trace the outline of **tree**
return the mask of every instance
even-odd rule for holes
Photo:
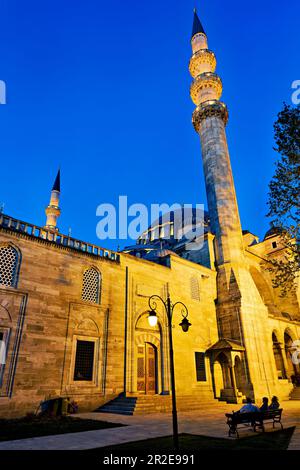
[[[285,250],[284,256],[280,259],[275,259],[271,261],[272,266],[270,269],[274,274],[273,283],[275,287],[280,287],[282,295],[286,295],[291,290],[295,289],[295,280],[299,276],[300,264],[300,105],[294,107],[284,104],[283,110],[278,114],[277,119],[274,125],[274,135],[276,147],[274,149],[280,156],[276,164],[276,168],[275,173],[269,185],[270,190],[268,203],[269,209],[268,215],[272,220],[271,225],[280,232],[280,238]]]

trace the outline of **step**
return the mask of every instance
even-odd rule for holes
[[[110,406],[112,408],[116,408],[114,407],[121,408],[130,408],[134,409],[135,405],[135,403],[122,403],[117,402],[113,403],[107,403],[104,405],[102,406]]]
[[[300,390],[294,389],[296,390],[293,390],[290,394],[290,400],[300,400]]]
[[[135,414],[147,414],[159,412],[172,412],[172,395],[143,395],[135,397],[129,397],[121,396],[105,404],[96,410],[96,412],[120,414],[132,415]],[[177,397],[176,402],[178,412],[187,410],[196,411],[203,409],[215,408],[216,406],[222,406],[222,404],[208,396],[204,399],[197,396],[191,395],[181,396],[183,395]]]
[[[125,410],[121,408],[120,409],[116,408],[112,410],[113,409],[105,409],[104,407],[96,411],[96,412],[101,413],[105,413],[118,414],[131,416],[135,412],[131,411]]]

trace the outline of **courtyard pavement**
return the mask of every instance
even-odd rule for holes
[[[113,428],[32,438],[4,442],[0,442],[0,450],[79,450],[90,449],[158,437],[172,435],[172,418],[170,414],[165,413],[146,415],[125,416],[106,413],[79,413],[76,417],[126,424],[128,427]],[[232,405],[217,403],[215,409],[205,408],[201,411],[183,412],[178,412],[179,432],[223,438],[228,438],[228,427],[224,413],[239,409],[239,405]],[[300,450],[300,401],[287,401],[282,403],[283,409],[282,421],[284,427],[297,426],[290,443],[289,450]],[[253,435],[252,431],[245,430],[240,432],[240,436]],[[272,431],[272,424],[266,424],[266,429]]]

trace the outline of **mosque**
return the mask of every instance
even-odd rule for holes
[[[228,119],[227,105],[221,101],[222,83],[216,72],[216,56],[208,47],[208,37],[195,10],[191,40],[192,54],[188,68],[193,79],[190,92],[195,108],[192,119],[194,129],[200,138],[208,207],[204,220],[204,243],[198,251],[186,251],[184,242],[176,240],[172,231],[172,216],[169,223],[170,238],[165,237],[165,227],[158,219],[135,244],[118,253],[59,232],[57,221],[60,214],[60,172],[54,182],[43,228],[0,213],[0,340],[2,355],[0,363],[0,417],[22,416],[37,409],[42,400],[65,396],[77,402],[81,411],[94,410],[134,413],[169,411],[171,390],[168,321],[163,303],[157,302],[157,322],[153,327],[149,321],[149,297],[157,294],[165,302],[168,298],[174,307],[172,322],[176,392],[179,410],[194,409],[220,402],[241,403],[247,395],[259,401],[263,396],[277,395],[281,399],[300,399],[300,393],[294,382],[300,371],[299,364],[293,359],[295,351],[294,341],[300,338],[300,286],[283,298],[274,287],[268,266],[273,259],[284,259],[284,251],[278,232],[270,228],[262,241],[250,231],[244,231],[241,226],[225,130]],[[189,330],[185,331],[179,326],[183,320],[182,310],[175,305],[180,300],[188,309]]]

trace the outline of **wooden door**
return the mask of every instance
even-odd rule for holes
[[[148,343],[145,343],[144,346],[138,346],[137,367],[137,392],[144,394],[156,394],[156,363],[157,359],[156,348],[152,345]]]

